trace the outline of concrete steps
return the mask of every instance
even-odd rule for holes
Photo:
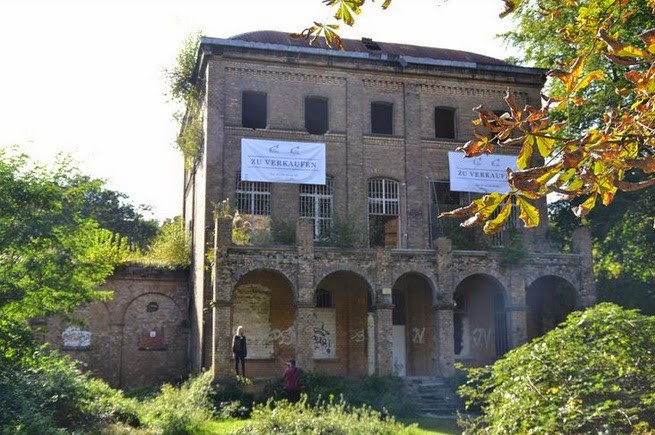
[[[458,410],[463,410],[463,403],[457,395],[455,390],[449,381],[442,378],[434,377],[404,377],[405,393],[411,402],[416,404],[419,414],[429,416],[454,416]]]

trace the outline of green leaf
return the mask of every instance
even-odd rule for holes
[[[497,232],[501,230],[505,224],[510,215],[511,209],[512,207],[511,200],[507,200],[503,208],[499,214],[493,219],[486,222],[483,230],[485,234],[492,234]]]
[[[545,137],[539,136],[535,136],[535,141],[541,156],[545,158],[551,154],[556,142],[554,138]]]

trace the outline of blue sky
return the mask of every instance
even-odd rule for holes
[[[325,20],[329,13],[320,0],[190,0],[184,1],[162,0],[3,0],[0,4],[0,51],[4,65],[0,70],[0,146],[17,145],[43,162],[49,162],[58,151],[71,154],[85,173],[106,180],[111,188],[128,194],[133,203],[153,205],[153,216],[161,220],[181,213],[182,159],[173,144],[178,127],[171,117],[176,108],[167,100],[164,69],[173,65],[176,54],[186,36],[198,29],[208,36],[224,37],[255,30],[299,31],[315,20]],[[378,41],[398,42],[466,50],[501,58],[509,55],[495,35],[510,27],[511,22],[497,18],[502,6],[502,0],[394,0],[389,10],[382,12],[375,3],[366,2],[364,14],[354,28],[342,30],[342,36],[353,38],[370,37]]]

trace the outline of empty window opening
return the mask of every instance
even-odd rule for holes
[[[434,247],[435,240],[440,237],[452,237],[453,226],[458,228],[458,224],[454,220],[440,219],[438,217],[441,213],[453,210],[464,205],[468,205],[471,201],[471,196],[470,192],[459,192],[450,190],[450,182],[445,181],[430,181],[430,188],[429,232],[431,246]]]
[[[333,301],[332,292],[324,289],[318,289],[316,293],[316,307],[321,308],[333,308]]]
[[[300,208],[299,213],[301,217],[312,218],[314,222],[314,239],[319,240],[328,238],[332,227],[333,201],[333,178],[327,177],[325,185],[300,184]]]
[[[457,356],[465,356],[469,354],[469,343],[468,336],[469,338],[468,308],[467,297],[458,291],[454,296],[455,307],[453,315],[454,348],[454,354]]]
[[[444,107],[435,107],[434,113],[435,133],[435,138],[455,139],[455,109]]]
[[[378,51],[382,50],[381,49],[377,42],[373,41],[371,38],[363,37],[362,37],[361,41],[368,50]]]
[[[392,325],[406,325],[407,322],[406,317],[406,312],[405,293],[397,289],[392,289],[392,301],[393,305],[392,314]]]
[[[323,135],[328,131],[328,98],[311,96],[305,98],[305,127],[307,131],[312,134]]]
[[[371,179],[368,183],[368,204],[369,226],[369,244],[373,247],[377,246],[392,247],[398,247],[398,226],[399,204],[399,183],[393,180],[385,179]]]
[[[386,102],[371,102],[371,134],[393,135],[393,104]]]
[[[247,91],[243,91],[242,96],[242,127],[251,128],[255,129],[260,128],[266,128],[267,124],[267,94],[262,92]]]
[[[269,216],[271,212],[270,200],[271,196],[270,189],[270,183],[264,182],[242,181],[240,171],[236,178],[236,205],[237,209],[241,214],[260,215]]]

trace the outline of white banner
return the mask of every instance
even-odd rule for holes
[[[486,193],[494,192],[505,193],[509,191],[509,186],[507,183],[507,168],[517,170],[516,162],[518,157],[514,156],[492,154],[469,158],[465,158],[463,152],[448,152],[450,180],[450,190],[453,191]]]
[[[260,181],[286,183],[313,184],[325,184],[326,180],[325,165],[326,167],[325,148],[325,143],[290,142],[284,141],[241,138],[241,180],[246,181]]]

